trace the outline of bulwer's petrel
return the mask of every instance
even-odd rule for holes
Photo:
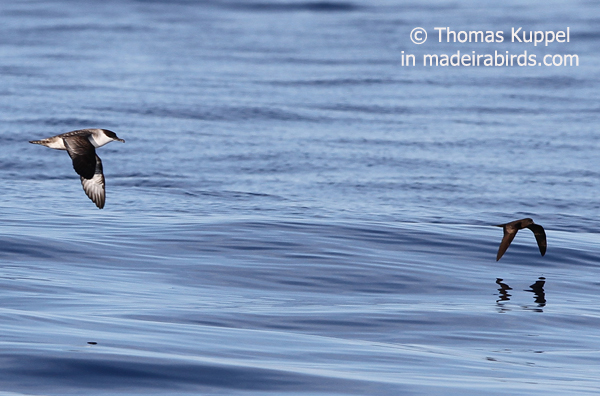
[[[520,229],[529,228],[534,233],[541,255],[544,256],[546,251],[547,246],[546,235],[544,229],[541,225],[535,224],[531,218],[526,218],[524,219],[516,220],[505,224],[497,225],[499,227],[503,227],[504,234],[497,255],[497,261],[502,257]]]

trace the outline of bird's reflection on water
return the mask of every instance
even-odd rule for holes
[[[536,312],[543,312],[543,308],[546,304],[545,293],[544,289],[545,281],[545,277],[539,277],[535,283],[529,286],[530,288],[523,291],[534,293],[534,302],[538,305],[534,307],[526,305],[521,307],[522,309],[535,311]],[[514,290],[507,284],[506,284],[502,278],[497,278],[495,283],[499,286],[498,291],[498,298],[496,302],[499,312],[503,313],[504,312],[511,311],[507,304],[510,299],[511,295],[508,290]]]
[[[545,292],[544,293],[545,278],[540,276],[534,284],[530,285],[530,289],[524,291],[533,292],[535,297],[535,302],[538,304],[537,308],[528,308],[539,312],[543,312],[542,308],[546,305]]]
[[[499,293],[499,298],[496,302],[505,301],[509,301],[511,296],[512,295],[508,293],[508,290],[512,290],[512,288],[503,282],[503,279],[499,278],[497,278],[496,283],[501,287],[498,289]]]

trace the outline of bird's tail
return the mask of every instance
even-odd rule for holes
[[[51,137],[53,138],[49,138],[38,140],[33,140],[29,143],[42,145],[44,146],[55,149],[64,150],[66,149],[63,139],[60,139],[56,137]]]
[[[52,141],[51,139],[43,139],[39,140],[36,140],[28,141],[33,144],[37,144],[45,146],[51,146],[49,145],[53,142]]]

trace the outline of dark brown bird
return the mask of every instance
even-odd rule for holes
[[[515,237],[518,231],[525,228],[529,228],[534,233],[541,255],[544,257],[547,247],[546,235],[543,226],[535,224],[531,218],[526,218],[524,219],[517,220],[504,224],[496,225],[503,228],[504,234],[497,255],[497,261],[501,258]]]

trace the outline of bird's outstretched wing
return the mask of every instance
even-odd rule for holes
[[[101,159],[95,154],[95,172],[92,178],[85,178],[82,176],[80,177],[83,188],[86,194],[96,205],[100,209],[104,208],[105,202],[105,179],[103,173],[103,169]]]
[[[514,228],[511,227],[511,231],[507,231],[507,227],[505,224],[503,228],[504,234],[504,235],[500,245],[499,248],[497,255],[497,261],[501,258],[515,237],[518,231],[518,229]]]
[[[83,178],[88,179],[92,179],[96,173],[97,163],[96,159],[98,158],[95,153],[95,148],[89,140],[87,135],[74,135],[76,136],[63,137],[64,143],[69,155],[72,160],[74,170]]]
[[[544,228],[540,225],[536,224],[530,224],[530,225],[526,227],[528,228],[534,233],[540,252],[542,256],[544,256],[547,248],[547,243],[546,236]]]

